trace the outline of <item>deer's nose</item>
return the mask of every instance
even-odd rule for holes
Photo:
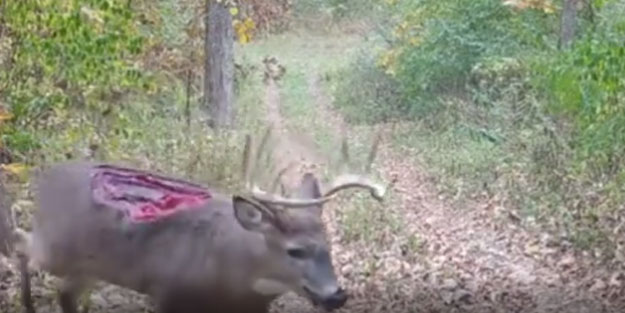
[[[327,297],[323,299],[322,298],[321,304],[325,310],[330,311],[340,308],[346,303],[348,297],[347,294],[344,289],[340,288],[338,288],[334,293]]]

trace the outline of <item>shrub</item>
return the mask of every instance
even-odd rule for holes
[[[351,67],[352,74],[342,73],[335,92],[338,106],[355,122],[376,122],[394,118],[413,119],[413,123],[396,138],[400,144],[411,146],[442,186],[459,200],[483,194],[497,198],[506,207],[520,212],[586,248],[598,243],[612,243],[613,221],[623,220],[617,210],[622,207],[625,173],[625,49],[625,5],[617,1],[607,1],[603,7],[596,6],[592,20],[581,14],[580,33],[571,49],[562,51],[556,49],[560,18],[549,10],[513,10],[498,0],[424,1],[397,1],[385,9],[394,12],[387,32],[382,27],[383,51],[368,49]],[[612,245],[603,245],[608,252]]]
[[[375,63],[374,57],[366,53],[361,55],[347,68],[339,71],[335,76],[341,79],[335,87],[335,105],[346,115],[346,120],[352,123],[373,123],[402,118],[407,111],[406,103],[399,91],[399,83],[397,80],[383,72]]]

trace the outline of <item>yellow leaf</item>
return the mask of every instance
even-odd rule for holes
[[[101,16],[101,12],[97,11],[99,10],[94,10],[86,6],[82,6],[84,7],[81,7],[80,12],[88,21],[97,24],[103,24],[104,22],[103,18]]]
[[[2,121],[9,120],[13,118],[13,114],[12,114],[9,112],[0,112],[0,121]]]
[[[236,16],[237,15],[239,11],[238,8],[234,7],[233,7],[229,9],[230,13],[232,16]]]
[[[251,29],[254,29],[255,28],[255,24],[253,20],[250,18],[246,18],[245,22],[244,20],[244,24],[247,28]]]
[[[9,164],[1,164],[0,167],[1,168],[12,174],[20,176],[22,174],[27,170],[27,166],[25,164],[21,163],[11,163]]]
[[[238,41],[242,44],[244,44],[250,42],[252,37],[252,32],[255,26],[255,24],[252,19],[248,18],[247,18],[242,22],[239,20],[234,20],[233,23],[234,29],[237,35],[238,39]]]
[[[555,12],[555,7],[551,4],[547,4],[543,9],[544,13],[551,14]]]
[[[409,43],[414,46],[416,46],[420,44],[421,42],[421,38],[417,36],[416,36],[409,38]]]

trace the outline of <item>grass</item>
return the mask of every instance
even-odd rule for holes
[[[432,131],[419,123],[408,123],[399,128],[394,138],[394,145],[398,148],[409,147],[412,155],[418,159],[423,164],[427,164],[429,174],[438,179],[439,185],[446,193],[451,195],[454,200],[469,197],[482,190],[483,183],[492,180],[492,172],[500,163],[505,156],[502,147],[483,138],[476,136],[470,129],[461,125],[439,132]]]

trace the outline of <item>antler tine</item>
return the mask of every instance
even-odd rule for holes
[[[272,193],[275,193],[279,185],[284,191],[284,186],[282,183],[282,178],[286,172],[287,172],[295,166],[297,164],[294,162],[292,162],[278,172],[272,184],[270,189]]]
[[[280,195],[271,194],[262,190],[257,186],[252,187],[252,194],[255,199],[266,204],[277,205],[282,205],[294,208],[298,208],[307,207],[315,205],[319,205],[332,200],[333,197],[325,197],[313,199],[308,199],[286,198]]]
[[[373,180],[365,176],[350,174],[345,174],[340,176],[335,179],[328,190],[324,193],[322,197],[314,199],[294,199],[286,198],[282,195],[276,195],[275,190],[280,182],[280,177],[291,167],[291,163],[286,168],[282,169],[276,178],[272,186],[272,193],[265,192],[255,185],[251,189],[254,198],[266,204],[288,206],[293,208],[310,206],[323,204],[335,198],[337,193],[342,190],[353,188],[367,189],[373,198],[382,202],[386,192],[386,187],[373,181]],[[368,174],[371,170],[371,167],[376,155],[381,137],[379,132],[372,145],[372,148],[368,156],[365,170]],[[343,161],[349,161],[349,154],[348,149],[347,140],[344,136],[341,149]]]
[[[251,182],[250,181],[250,158],[252,139],[251,137],[248,133],[245,137],[245,141],[243,153],[242,168],[242,178],[246,185],[246,187],[250,187]]]
[[[258,164],[260,171],[257,181],[261,182],[264,184],[271,182],[276,174],[276,165],[273,161],[273,157],[272,153],[274,144],[273,142],[268,142],[265,151],[268,151],[268,153],[264,153],[262,160],[262,162]]]
[[[343,164],[339,164],[339,169],[341,170],[349,166],[350,159],[349,155],[349,151],[348,142],[347,136],[344,136],[341,142],[341,163]]]
[[[252,191],[253,195],[257,200],[270,204],[277,205],[283,205],[296,208],[299,207],[306,207],[314,205],[321,205],[335,198],[337,193],[342,190],[353,188],[367,189],[374,198],[379,201],[382,201],[387,189],[380,184],[374,183],[371,179],[357,175],[346,174],[341,176],[334,180],[332,186],[321,198],[311,199],[288,199],[283,197],[270,194],[263,191],[255,185]]]
[[[266,129],[262,137],[256,150],[254,164],[252,171],[252,173],[250,179],[250,183],[258,177],[258,174],[260,169],[259,162],[261,161],[262,155],[269,140],[272,130],[272,125],[269,125]]]
[[[354,188],[359,188],[368,190],[372,196],[378,201],[382,201],[386,192],[386,187],[380,184],[376,183],[371,179],[367,177],[358,175],[349,174],[345,174],[340,176],[334,180],[331,188],[324,194],[324,198],[327,197],[331,197],[338,192],[345,189]]]
[[[381,141],[381,131],[378,131],[372,145],[372,147],[368,156],[366,165],[365,166],[365,173],[369,174],[371,172],[372,166],[373,163],[376,157],[380,141]]]

